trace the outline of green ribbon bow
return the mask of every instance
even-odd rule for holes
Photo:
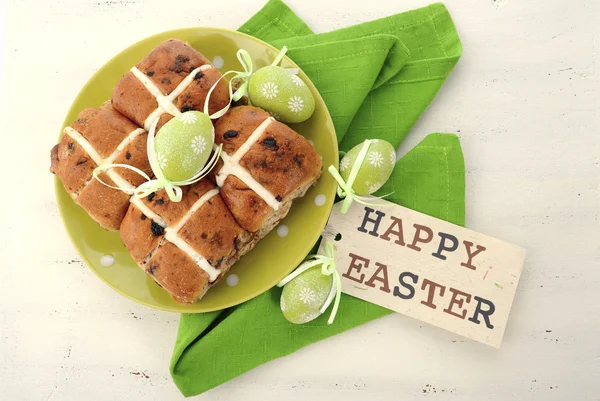
[[[180,186],[191,185],[199,181],[207,175],[217,163],[222,151],[222,145],[214,147],[214,151],[211,157],[205,165],[193,176],[188,179],[180,181],[172,181],[166,178],[157,160],[154,146],[155,132],[159,119],[156,119],[152,124],[147,139],[147,154],[150,166],[156,179],[151,179],[145,172],[136,167],[125,164],[107,164],[99,166],[93,170],[93,177],[103,184],[111,188],[119,190],[139,198],[143,198],[160,189],[164,189],[171,201],[179,203],[182,199],[183,192]],[[111,185],[103,181],[98,175],[101,173],[117,167],[129,169],[137,173],[147,180],[136,188],[132,189]]]
[[[249,80],[253,72],[253,64],[252,59],[247,51],[243,49],[239,49],[236,54],[239,61],[242,66],[243,71],[230,70],[222,74],[222,75],[213,85],[210,89],[206,97],[204,105],[204,113],[208,115],[212,119],[216,119],[224,115],[229,110],[232,101],[237,101],[243,97],[247,91]],[[226,106],[220,110],[212,114],[209,114],[209,103],[212,93],[222,79],[231,74],[234,74],[228,83],[229,98],[230,100]],[[238,79],[243,81],[242,85],[233,93],[233,83]]]
[[[297,269],[278,283],[276,287],[282,287],[309,269],[316,266],[321,265],[321,273],[326,276],[332,276],[333,280],[331,289],[327,298],[320,310],[321,315],[325,312],[331,304],[331,302],[335,299],[331,314],[328,320],[328,325],[334,322],[339,306],[342,288],[341,283],[341,279],[337,271],[334,257],[335,247],[329,240],[323,239],[322,244],[324,255],[316,254],[309,255],[306,261],[301,264]]]
[[[243,49],[239,49],[236,54],[239,61],[242,66],[243,71],[230,70],[222,74],[221,78],[215,82],[208,92],[204,105],[204,113],[208,115],[212,119],[216,119],[222,116],[228,111],[231,106],[232,101],[237,101],[247,94],[250,79],[253,73],[253,62],[251,57],[247,51]],[[234,74],[228,83],[229,101],[225,107],[218,111],[212,114],[209,114],[209,103],[212,93],[220,81],[230,74]],[[270,66],[275,66],[281,62],[287,51],[287,47],[284,45]],[[238,79],[243,81],[239,88],[233,93],[233,84]],[[296,74],[300,71],[296,68],[289,69]]]
[[[353,186],[355,180],[366,158],[370,144],[374,141],[369,139],[364,141],[360,151],[351,170],[347,181],[344,181],[339,172],[333,165],[329,166],[328,171],[338,183],[337,192],[338,196],[344,199],[341,210],[340,210],[343,215],[347,212],[353,201],[366,205],[375,206],[381,206],[385,205],[374,202],[371,202],[372,199],[381,199],[394,193],[392,192],[378,197],[368,196],[360,196],[355,193]]]

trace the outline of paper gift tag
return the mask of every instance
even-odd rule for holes
[[[386,206],[366,206],[355,203],[345,215],[340,213],[341,202],[334,206],[324,236],[334,241],[336,246],[335,259],[342,281],[342,291],[347,294],[368,301],[494,347],[500,346],[524,261],[525,249],[386,201],[382,201]]]

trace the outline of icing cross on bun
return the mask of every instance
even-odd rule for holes
[[[112,108],[111,104],[107,102],[97,109],[91,108],[83,110],[72,124],[65,128],[61,142],[51,150],[51,170],[63,183],[65,188],[74,200],[87,211],[89,215],[105,229],[113,231],[118,230],[129,206],[129,194],[107,187],[92,177],[94,169],[100,165],[114,163],[131,165],[140,169],[150,176],[152,172],[148,161],[146,146],[147,132],[130,121]],[[122,188],[133,189],[145,181],[137,174],[124,168],[116,168],[101,174],[100,178],[105,182]]]
[[[302,136],[284,124],[275,120],[264,110],[249,106],[241,106],[233,108],[215,123],[215,144],[223,144],[222,158],[225,162],[223,167],[217,165],[216,183],[221,187],[221,194],[225,202],[242,227],[250,232],[268,232],[286,215],[293,199],[303,196],[308,189],[320,177],[322,166],[321,158],[311,144]]]
[[[160,117],[157,130],[170,119],[182,112],[192,110],[203,111],[203,106],[209,90],[222,76],[220,72],[210,64],[209,60],[188,44],[176,39],[171,39],[162,43],[152,50],[144,59],[124,75],[114,88],[112,96],[113,107],[138,125],[148,130],[155,119]],[[229,102],[228,84],[225,80],[221,80],[212,93],[209,102],[209,113],[213,113],[225,107]]]

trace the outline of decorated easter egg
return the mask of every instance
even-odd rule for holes
[[[173,118],[161,127],[155,138],[156,159],[160,168],[167,179],[171,181],[182,181],[193,177],[206,163],[211,153],[214,141],[214,130],[211,120],[206,114],[196,111],[188,111]]]
[[[354,182],[352,186],[356,194],[363,196],[372,194],[381,188],[389,178],[396,162],[396,153],[394,148],[389,142],[382,140],[373,140],[369,146],[368,152],[361,166]],[[342,159],[340,163],[340,174],[346,182],[361,150],[363,142],[350,150]]]
[[[307,120],[313,114],[315,107],[315,102],[310,90],[300,77],[290,71],[278,66],[267,66],[260,69],[254,73],[250,79],[248,91],[250,100],[252,104],[267,111],[275,118],[280,121],[288,123],[297,123]]]
[[[321,265],[317,265],[302,273],[284,286],[281,297],[280,304],[284,317],[289,321],[296,324],[302,324],[316,319],[320,314],[320,309],[324,304],[332,288],[333,278],[331,275],[323,275],[321,272]]]

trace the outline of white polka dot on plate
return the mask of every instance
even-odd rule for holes
[[[280,225],[279,227],[278,225],[277,232],[278,236],[282,237],[286,237],[287,236],[289,231],[288,226],[284,225]]]
[[[100,263],[105,267],[109,267],[113,265],[115,261],[114,257],[112,255],[106,254],[101,257]]]
[[[320,206],[319,207],[324,205],[326,201],[326,196],[323,194],[319,194],[315,197],[314,201],[316,206]]]
[[[309,143],[314,146],[314,142],[312,140],[308,140]]]
[[[229,286],[233,286],[237,285],[239,281],[239,277],[235,274],[231,274],[227,277],[226,281]]]
[[[222,68],[224,65],[224,59],[220,56],[215,56],[212,62],[213,66],[218,69]]]

